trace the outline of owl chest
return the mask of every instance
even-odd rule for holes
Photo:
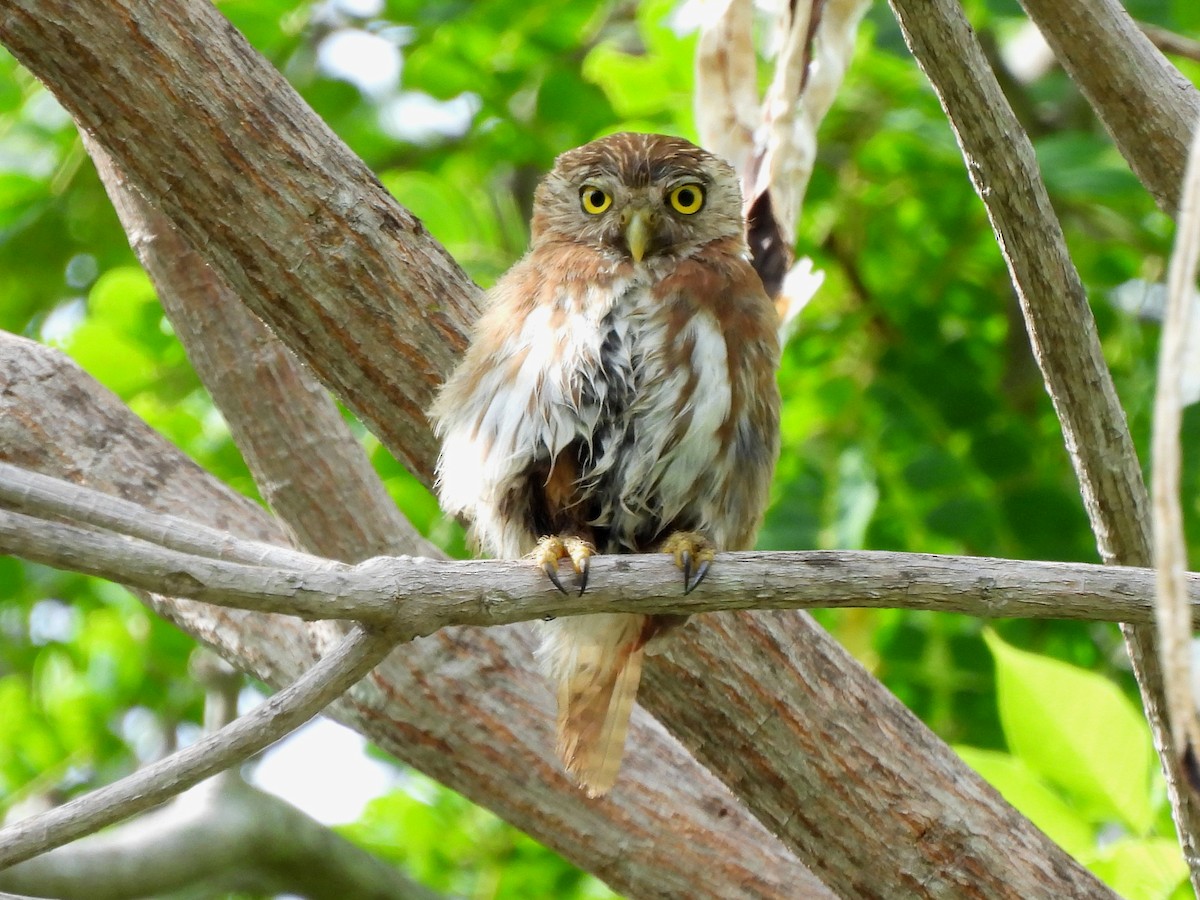
[[[580,354],[564,368],[568,383],[564,394],[573,399],[577,439],[563,452],[576,474],[572,501],[583,507],[604,549],[644,549],[669,528],[698,528],[708,515],[717,486],[710,474],[720,448],[719,434],[730,413],[730,384],[725,340],[716,321],[707,313],[656,305],[640,292],[631,292],[597,320],[587,340],[580,342]]]

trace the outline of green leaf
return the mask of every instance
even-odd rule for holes
[[[1019,758],[1006,753],[956,745],[955,750],[964,761],[1000,792],[1003,797],[1067,852],[1076,857],[1093,852],[1095,846],[1094,829],[1088,822]]]
[[[132,331],[144,326],[147,312],[152,311],[155,325],[160,317],[155,291],[147,275],[139,266],[121,266],[106,271],[97,279],[89,294],[89,312],[111,322],[115,326],[127,331]]]
[[[1125,839],[1111,844],[1090,860],[1082,859],[1089,869],[1127,900],[1166,900],[1188,879],[1188,870],[1179,847],[1174,840],[1163,838]]]
[[[1095,821],[1116,820],[1126,825],[1134,834],[1143,835],[1152,827],[1154,810],[1150,797],[1151,776],[1154,769],[1153,749],[1146,724],[1139,713],[1117,687],[1102,676],[1012,647],[989,630],[984,637],[996,660],[998,704],[1002,726],[1011,751],[1034,771],[1066,792],[1084,814]]]
[[[142,345],[129,337],[127,333],[116,329],[108,321],[90,318],[73,331],[66,341],[64,349],[81,367],[111,390],[122,396],[129,396],[153,383],[156,373],[155,360],[146,353]]]

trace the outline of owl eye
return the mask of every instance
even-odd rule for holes
[[[580,193],[582,207],[588,214],[599,215],[608,209],[612,202],[612,196],[600,188],[593,185],[584,185]]]
[[[704,191],[700,184],[688,183],[674,188],[669,195],[669,201],[672,208],[681,214],[690,215],[697,213],[702,207],[704,203]]]

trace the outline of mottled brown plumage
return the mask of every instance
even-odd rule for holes
[[[469,516],[475,541],[492,555],[514,559],[531,553],[557,582],[557,559],[568,559],[585,579],[588,553],[669,551],[684,570],[684,590],[696,587],[715,550],[749,548],[762,516],[778,447],[777,318],[747,257],[738,181],[728,165],[680,138],[620,133],[565,153],[536,191],[531,249],[493,288],[466,355],[438,398],[433,414],[443,441],[438,488],[444,509]],[[672,618],[607,613],[546,622],[540,654],[558,697],[558,750],[566,768],[592,796],[606,792],[615,780],[645,652],[672,623]]]

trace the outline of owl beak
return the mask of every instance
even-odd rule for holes
[[[625,237],[631,255],[636,262],[641,262],[651,242],[653,234],[654,218],[653,214],[650,210],[642,208],[634,208],[629,214],[625,229]]]

